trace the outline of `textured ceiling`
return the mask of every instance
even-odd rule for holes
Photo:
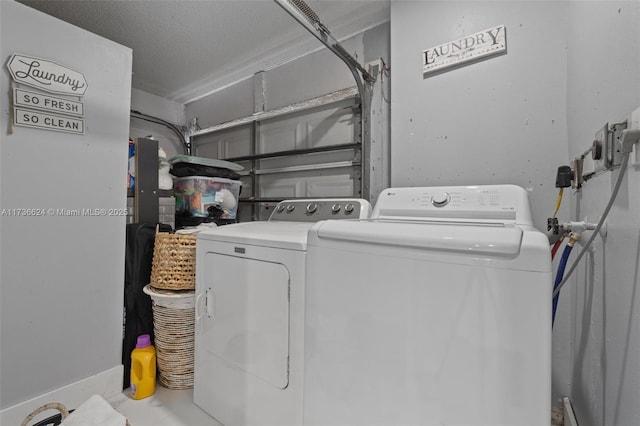
[[[181,103],[185,103],[260,71],[269,69],[323,45],[318,41],[276,3],[270,0],[131,0],[125,1],[107,0],[18,0],[19,2],[131,48],[133,52],[133,87]],[[305,0],[337,40],[389,19],[389,0]]]

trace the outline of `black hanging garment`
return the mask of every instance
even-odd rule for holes
[[[124,291],[124,331],[122,355],[122,361],[124,368],[123,389],[129,388],[130,384],[131,353],[136,345],[137,337],[142,334],[150,334],[153,343],[154,339],[152,306],[150,297],[143,292],[143,287],[150,283],[156,228],[157,224],[143,223],[126,224],[125,276]],[[171,232],[172,228],[168,225],[159,224],[159,232]]]

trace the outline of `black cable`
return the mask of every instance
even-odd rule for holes
[[[56,426],[60,425],[63,419],[62,420],[62,415],[63,414],[59,413],[57,414],[49,417],[38,422],[31,426]],[[71,413],[75,410],[69,410],[69,413]]]
[[[163,125],[171,130],[179,137],[180,141],[183,145],[186,154],[189,155],[191,154],[191,144],[186,139],[183,133],[181,128],[174,124],[165,120],[155,117],[147,115],[135,110],[131,110],[130,113],[131,117],[144,120],[150,122],[157,124]]]

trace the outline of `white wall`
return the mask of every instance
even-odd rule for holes
[[[182,104],[136,89],[132,89],[131,98],[131,109],[140,113],[167,121],[180,127],[187,124],[185,117],[185,108]],[[159,141],[159,147],[162,147],[170,158],[175,155],[180,155],[185,154],[183,145],[177,135],[171,130],[162,124],[158,124],[132,117],[130,121],[130,137],[135,138],[148,136],[150,135]]]
[[[131,50],[12,1],[1,1],[0,49],[3,67],[0,77],[1,114],[0,207],[4,209],[124,209],[126,204],[127,147],[132,59]],[[47,212],[46,216],[20,216],[9,213],[0,216],[1,241],[0,276],[0,409],[4,409],[47,392],[115,368],[121,370],[125,234],[125,215],[69,216]],[[83,99],[86,132],[83,136],[9,125],[11,84],[5,64],[13,52],[56,61],[85,75],[88,87]]]
[[[566,157],[566,91],[565,6],[556,2],[416,2],[401,1],[391,3],[391,44],[392,141],[391,172],[392,186],[424,186],[510,183],[528,188],[536,225],[543,227],[554,206],[556,161],[550,160],[553,156]],[[422,79],[422,50],[501,24],[506,26],[508,54]]]
[[[559,324],[568,332],[555,341],[557,347],[563,345],[569,356],[566,363],[570,374],[563,388],[573,399],[577,417],[581,426],[623,426],[640,424],[640,275],[640,169],[631,166],[608,218],[606,239],[596,238],[593,251],[581,261],[576,278],[569,283],[561,296]],[[633,110],[640,106],[640,1],[621,2],[570,2],[568,9],[568,134],[570,157],[577,156],[589,147],[596,131],[607,122],[621,122]],[[588,181],[580,194],[571,197],[569,219],[598,221],[619,173],[615,171],[602,174]]]
[[[597,129],[606,122],[622,121],[629,112],[640,105],[640,2],[422,2],[394,1],[391,6],[392,96],[392,184],[396,186],[513,182],[529,189],[536,225],[543,231],[556,200],[555,169],[589,147]],[[593,255],[588,255],[578,269],[577,283],[572,281],[562,295],[554,331],[553,374],[554,396],[568,395],[572,398],[580,425],[628,426],[640,424],[640,344],[638,275],[640,250],[638,168],[631,169],[611,214],[606,242],[598,241]],[[508,54],[422,79],[420,53],[427,48],[500,24],[506,25]],[[580,195],[567,190],[560,214],[561,220],[598,219],[608,199],[617,172],[604,174],[589,181]]]

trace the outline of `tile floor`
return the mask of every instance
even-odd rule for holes
[[[156,392],[150,397],[140,400],[134,400],[130,398],[126,390],[122,393],[107,400],[114,408],[127,417],[131,426],[220,426],[222,425],[193,403],[193,390],[170,390],[160,386],[156,386]]]

